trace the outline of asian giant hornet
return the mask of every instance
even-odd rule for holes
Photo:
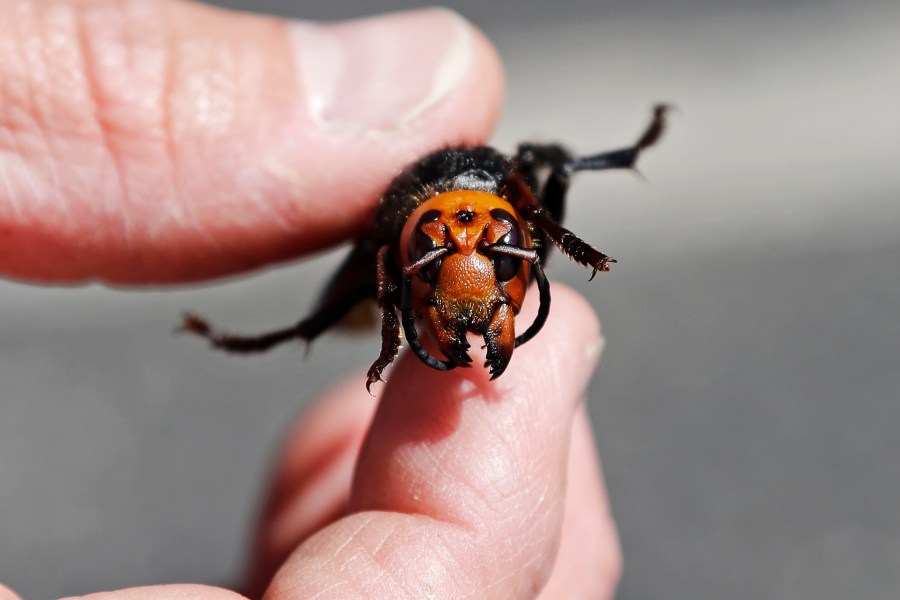
[[[668,105],[657,105],[649,125],[634,146],[577,158],[558,145],[521,144],[513,157],[489,147],[450,147],[428,155],[406,168],[391,182],[381,199],[370,228],[361,236],[325,290],[313,314],[291,327],[257,336],[241,337],[214,331],[202,317],[187,314],[182,329],[207,338],[215,348],[238,353],[262,352],[293,338],[310,341],[345,317],[358,303],[375,297],[381,312],[381,352],[367,373],[367,390],[380,379],[385,368],[393,362],[401,344],[401,326],[411,350],[428,366],[438,370],[472,366],[466,332],[478,333],[485,340],[486,362],[493,380],[506,370],[515,348],[532,339],[543,326],[549,313],[550,289],[542,268],[550,241],[571,259],[597,272],[606,271],[616,260],[597,250],[560,225],[570,178],[577,171],[634,168],[640,152],[655,143],[663,132]],[[541,305],[533,323],[517,337],[513,325],[530,281],[536,281]],[[432,355],[420,342],[417,321],[434,340],[444,359]]]

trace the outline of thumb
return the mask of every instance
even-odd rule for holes
[[[503,77],[494,51],[478,32],[452,12],[433,9],[325,25],[242,14],[175,0],[102,0],[36,3],[25,0],[0,0],[0,13],[14,16],[0,22],[0,122],[0,228],[7,251],[0,253],[0,273],[33,280],[70,281],[98,278],[117,283],[177,282],[226,274],[320,249],[360,230],[379,194],[396,170],[430,149],[451,143],[477,143],[487,135],[499,110]]]

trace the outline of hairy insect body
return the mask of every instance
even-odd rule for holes
[[[659,105],[648,128],[634,145],[618,150],[576,158],[557,145],[523,144],[512,157],[488,147],[456,147],[433,152],[407,168],[391,182],[381,199],[370,229],[362,235],[325,291],[314,314],[292,327],[259,336],[242,337],[214,332],[202,318],[189,314],[182,328],[205,337],[223,351],[259,352],[293,338],[311,340],[346,316],[361,301],[374,297],[381,311],[382,351],[367,373],[367,387],[380,380],[383,370],[393,361],[399,348],[402,330],[412,351],[428,366],[441,370],[471,366],[466,333],[481,335],[485,341],[486,363],[493,379],[505,372],[515,348],[532,339],[542,328],[549,312],[550,290],[541,266],[551,242],[571,258],[595,272],[606,271],[615,260],[595,249],[559,224],[571,175],[577,171],[632,168],[642,150],[656,142],[663,129],[667,106]],[[515,336],[515,317],[521,308],[529,282],[536,281],[541,301],[536,318],[522,334]],[[443,359],[428,353],[419,338],[419,326],[435,341]]]
[[[509,157],[488,146],[447,148],[428,155],[403,170],[390,184],[381,199],[373,221],[373,227],[364,235],[371,236],[378,244],[391,244],[400,239],[400,234],[413,212],[422,204],[444,193],[463,190],[478,191],[495,194],[500,192],[504,177],[512,170],[513,166]]]

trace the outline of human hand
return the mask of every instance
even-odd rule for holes
[[[487,42],[459,18],[442,11],[423,11],[327,27],[224,12],[203,6],[165,1],[59,1],[0,0],[0,45],[0,182],[0,227],[8,250],[0,255],[0,271],[12,277],[45,282],[101,281],[132,284],[201,280],[299,256],[353,235],[363,227],[379,192],[398,168],[441,144],[483,141],[499,111],[502,81],[499,63]],[[528,597],[544,587],[545,597],[594,598],[612,595],[620,558],[581,398],[600,349],[599,330],[590,308],[572,292],[554,285],[553,309],[539,340],[520,348],[504,377],[490,384],[481,368],[438,373],[405,355],[394,366],[375,406],[358,374],[325,396],[296,427],[285,448],[260,528],[248,576],[248,593],[270,597]],[[91,598],[236,598],[232,591],[204,586],[175,585],[107,592]],[[522,317],[529,323],[535,308],[527,301]],[[0,600],[16,597],[0,585]]]

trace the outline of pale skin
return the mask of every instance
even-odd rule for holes
[[[326,27],[288,22],[166,0],[0,0],[0,192],[1,272],[11,278],[48,283],[100,281],[132,285],[199,281],[301,256],[349,238],[365,226],[379,192],[397,169],[424,153],[448,143],[486,141],[502,102],[502,70],[490,43],[458,17],[444,11],[422,11]],[[316,402],[289,434],[279,458],[240,592],[250,597],[281,598],[605,598],[613,595],[620,568],[620,551],[582,398],[602,347],[598,322],[584,299],[554,283],[552,312],[540,336],[516,351],[509,369],[494,383],[481,368],[438,372],[403,354],[371,398],[365,391],[363,371],[355,372]],[[244,597],[232,590],[181,583],[91,594],[91,599],[219,599]],[[520,317],[530,324],[538,303],[531,293]],[[0,600],[19,598],[0,584]],[[411,53],[397,41],[417,46]]]

